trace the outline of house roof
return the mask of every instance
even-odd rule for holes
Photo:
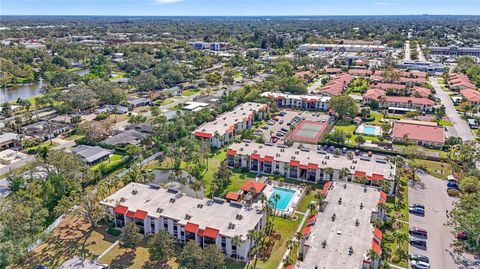
[[[135,130],[128,130],[108,138],[101,142],[108,145],[109,145],[130,144],[135,145],[139,144],[141,140],[144,136],[143,134]]]
[[[93,162],[104,157],[113,153],[115,151],[111,150],[102,148],[98,146],[79,145],[71,150],[73,153],[79,155],[87,162]]]
[[[399,139],[403,139],[406,135],[410,139],[414,140],[419,141],[433,142],[443,144],[445,141],[445,135],[443,127],[437,126],[426,125],[419,121],[418,123],[408,122],[395,122],[393,126],[392,137]]]
[[[470,102],[480,102],[480,92],[476,90],[472,89],[464,89],[460,91],[461,95]]]
[[[375,100],[382,96],[385,96],[385,91],[381,89],[375,88],[371,88],[373,89],[369,89],[363,96],[364,98],[373,99]]]
[[[421,98],[402,96],[386,96],[385,99],[386,102],[395,103],[410,103],[420,105],[427,105],[431,106],[435,105],[435,102],[429,99],[425,98]]]
[[[240,199],[240,195],[238,193],[234,192],[228,192],[226,196],[226,199],[230,200],[237,201]]]
[[[255,193],[259,193],[264,189],[266,185],[263,183],[257,182],[253,180],[248,180],[248,181],[244,183],[244,184],[241,188],[242,191],[245,191],[250,192],[251,188],[255,189]]]

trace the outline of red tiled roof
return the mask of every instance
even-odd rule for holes
[[[380,192],[380,196],[379,203],[385,203],[387,199],[387,194],[385,192],[381,191]]]
[[[302,236],[308,236],[310,233],[312,226],[307,226],[303,228],[301,232],[302,234]]]
[[[406,136],[411,139],[418,141],[422,141],[433,142],[443,144],[445,141],[445,135],[443,127],[439,126],[433,126],[411,123],[399,122],[395,122],[393,126],[392,136],[393,138],[402,139]]]
[[[257,182],[253,180],[248,180],[248,181],[244,183],[244,184],[241,188],[242,192],[243,191],[251,192],[250,191],[252,187],[255,189],[255,193],[259,193],[264,189],[266,185],[263,183]]]
[[[300,162],[296,160],[291,160],[289,164],[291,166],[299,166],[300,164]]]
[[[379,244],[376,240],[372,239],[372,248],[376,253],[377,251],[377,254],[381,255],[381,249]]]
[[[259,160],[260,159],[260,155],[256,153],[252,154],[251,154],[250,158],[255,160]]]
[[[322,70],[326,73],[339,73],[343,71],[339,68],[325,68]]]
[[[370,176],[368,176],[368,179],[372,181],[374,181],[383,180],[384,178],[384,176],[380,174],[376,174],[374,173]]]
[[[228,156],[232,156],[236,155],[236,150],[230,149],[227,150],[227,154]]]
[[[190,223],[192,222],[187,222],[184,228],[185,231],[187,232],[194,233],[196,234],[199,229],[199,225],[198,224]]]
[[[380,240],[381,242],[383,234],[381,230],[376,227],[374,229],[374,237]]]
[[[292,264],[290,264],[286,266],[285,265],[284,269],[293,269],[293,265]]]
[[[395,90],[405,89],[406,87],[406,85],[390,83],[377,83],[379,84],[375,84],[374,87],[377,88],[385,90],[390,89],[397,89]]]
[[[203,233],[203,236],[208,237],[214,239],[216,239],[217,238],[219,234],[219,230],[213,228],[207,227],[206,227]]]
[[[234,192],[229,192],[228,194],[227,192],[226,199],[231,200],[238,201],[240,197],[240,195],[238,193]]]
[[[476,90],[472,89],[464,89],[460,91],[461,95],[470,102],[476,102],[474,103],[480,102],[480,92]]]
[[[406,104],[411,103],[419,105],[428,105],[432,106],[435,105],[435,102],[429,99],[425,98],[421,98],[402,96],[386,96],[385,101],[388,102],[402,103]]]
[[[265,156],[263,159],[264,162],[273,162],[274,158],[275,157],[269,156]]]
[[[117,214],[119,214],[123,215],[128,211],[128,207],[120,205],[118,205],[114,208],[114,212]]]
[[[386,94],[384,90],[375,88],[371,88],[373,89],[369,89],[363,96],[364,98],[373,99],[378,99],[380,97],[385,95]]]
[[[212,134],[203,132],[195,132],[195,136],[197,137],[208,138],[212,138],[213,136]]]
[[[135,214],[136,213],[132,211],[128,211],[126,214],[127,217],[134,218]]]
[[[366,176],[366,172],[362,171],[355,171],[354,173],[354,177],[362,177]]]
[[[315,170],[319,169],[318,168],[318,164],[310,163],[306,166],[308,166],[308,169]]]
[[[412,88],[414,89],[412,90],[421,96],[425,98],[426,98],[431,94],[431,90],[426,88],[416,86],[416,87]]]
[[[137,210],[134,214],[134,218],[137,219],[142,219],[142,220],[146,218],[148,214],[148,212],[141,210]]]

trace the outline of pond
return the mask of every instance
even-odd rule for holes
[[[25,84],[20,84],[9,87],[5,90],[2,91],[2,95],[0,98],[1,103],[9,102],[18,100],[18,98],[26,99],[31,97],[40,95],[42,92],[42,88],[45,84],[41,81],[37,83]]]

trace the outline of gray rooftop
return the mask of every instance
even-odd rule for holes
[[[307,269],[314,268],[316,264],[319,269],[328,269],[361,268],[362,261],[366,258],[367,251],[371,249],[373,237],[373,226],[370,222],[372,212],[376,210],[380,195],[379,191],[375,188],[367,187],[367,191],[365,194],[363,185],[350,183],[346,183],[347,189],[342,188],[344,183],[334,182],[333,189],[329,191],[325,200],[328,204],[323,212],[319,213],[316,223],[311,232],[310,236],[305,244],[310,247],[303,262],[298,262],[296,268]],[[326,249],[321,246],[323,240],[327,241]],[[351,245],[353,249],[353,254],[349,255],[349,248]],[[333,213],[337,215],[335,221],[331,221]],[[359,226],[354,225],[357,218],[359,221]],[[342,198],[342,204],[338,205],[339,198]],[[363,203],[363,209],[360,209],[360,203]]]
[[[100,269],[104,268],[104,267],[90,260],[88,260],[78,256],[74,256],[74,257],[69,260],[68,260],[61,265],[58,269]]]
[[[122,132],[118,134],[108,138],[101,142],[108,145],[109,145],[130,144],[135,145],[139,144],[144,135],[141,133],[135,130],[127,130],[129,131]]]
[[[202,199],[198,199],[181,194],[170,192],[165,189],[152,187],[148,185],[136,183],[130,183],[100,203],[113,208],[118,204],[128,207],[128,211],[142,210],[148,212],[148,216],[155,218],[162,216],[176,220],[184,226],[187,222],[198,224],[200,229],[204,229],[207,227],[218,229],[222,235],[230,237],[237,235],[242,235],[245,240],[249,230],[254,229],[255,225],[261,220],[263,213],[258,212],[254,209],[250,209],[245,207],[232,205],[227,202],[219,203],[206,198]],[[233,229],[228,229],[231,223],[235,225]],[[241,219],[236,218],[238,214],[242,215]],[[187,214],[192,217],[186,220]],[[173,204],[170,199],[174,199]],[[202,204],[202,208],[197,206]],[[160,214],[158,209],[162,209]]]
[[[366,172],[366,176],[370,176],[374,173],[383,175],[387,179],[393,180],[395,173],[395,165],[384,158],[386,157],[379,155],[373,155],[372,157],[362,156],[363,157],[356,156],[351,160],[347,158],[347,156],[342,154],[338,156],[324,152],[317,152],[315,145],[304,145],[305,149],[309,147],[310,151],[303,151],[298,148],[299,143],[295,143],[293,147],[280,148],[274,145],[272,146],[256,143],[234,143],[228,148],[235,150],[237,155],[249,156],[255,153],[260,155],[260,157],[270,156],[274,158],[274,160],[286,163],[290,163],[291,160],[299,161],[301,165],[307,165],[310,163],[317,164],[320,169],[330,167],[339,170],[343,168],[349,169],[351,173],[358,171]]]
[[[98,146],[78,145],[78,146],[72,149],[72,152],[79,155],[83,158],[84,158],[86,162],[93,162],[99,159],[111,154],[115,151],[111,150],[105,149]]]
[[[2,144],[6,142],[8,142],[10,141],[19,139],[19,135],[14,133],[4,133],[0,135],[0,144]]]

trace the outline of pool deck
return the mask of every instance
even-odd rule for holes
[[[377,126],[369,125],[361,124],[363,125],[358,126],[355,132],[357,134],[372,136],[380,136],[382,135],[382,131],[381,127]],[[373,134],[371,133],[367,133],[365,129],[367,127],[374,128],[374,130]]]

